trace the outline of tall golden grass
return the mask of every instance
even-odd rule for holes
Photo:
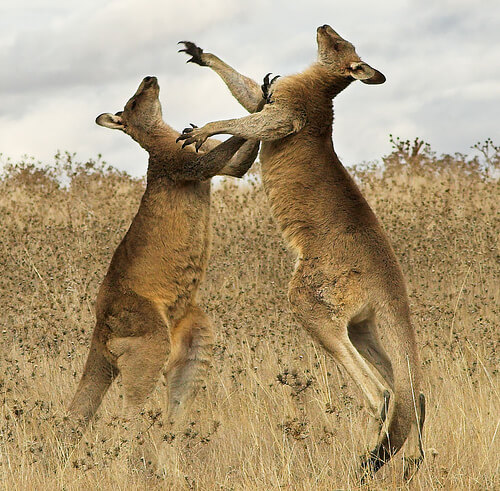
[[[164,475],[157,475],[147,466],[131,466],[127,456],[141,442],[123,436],[120,426],[121,393],[119,380],[105,399],[95,423],[76,446],[68,443],[64,414],[82,371],[94,322],[93,301],[112,254],[135,213],[145,184],[96,161],[79,164],[71,154],[58,154],[50,166],[35,165],[32,160],[7,165],[0,181],[0,398],[0,487],[7,490],[42,489],[195,489],[199,490],[282,489],[304,490],[363,489],[356,476],[358,457],[367,445],[364,430],[367,419],[361,396],[343,371],[301,330],[289,312],[285,293],[293,262],[269,213],[265,196],[256,178],[239,186],[229,179],[216,184],[213,195],[214,241],[211,264],[202,291],[202,303],[215,321],[217,334],[211,371],[179,431],[172,433],[160,422],[165,400],[161,382],[142,415],[152,434],[164,440],[170,454]],[[428,412],[423,443],[428,455],[420,471],[409,484],[402,483],[400,455],[365,486],[371,489],[500,489],[499,307],[500,303],[499,243],[499,149],[489,140],[475,146],[476,156],[454,155],[436,156],[424,142],[393,139],[394,151],[378,166],[363,165],[352,171],[391,238],[408,282],[411,304],[423,365]]]

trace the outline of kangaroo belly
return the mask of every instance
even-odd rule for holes
[[[126,235],[113,256],[106,280],[110,287],[126,292],[130,291],[156,304],[172,305],[178,302],[179,298],[189,298],[196,290],[202,278],[208,262],[210,241],[210,212],[209,189],[200,195],[193,193],[175,197],[165,195],[161,201],[155,196],[154,207],[144,200]]]
[[[319,149],[307,147],[307,153],[299,142],[293,140],[287,145],[272,143],[263,144],[261,160],[263,185],[267,195],[273,215],[286,240],[299,255],[312,253],[318,244],[318,240],[326,234],[333,232],[336,225],[334,186],[332,179],[331,164],[325,161],[324,152],[320,154]]]

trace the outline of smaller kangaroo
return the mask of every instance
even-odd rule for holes
[[[149,153],[146,189],[137,212],[128,231],[116,250],[97,297],[96,308],[96,322],[89,353],[81,380],[69,408],[71,415],[87,423],[94,415],[111,383],[120,372],[125,392],[125,418],[131,418],[138,413],[157,382],[168,355],[168,362],[164,371],[168,393],[168,416],[173,422],[192,399],[209,365],[213,334],[211,320],[196,304],[196,294],[207,267],[210,241],[210,178],[217,174],[242,177],[257,157],[259,142],[234,137],[221,144],[215,141],[208,142],[213,149],[207,153],[197,154],[191,148],[183,149],[176,143],[179,133],[163,122],[159,94],[159,86],[156,77],[146,77],[121,112],[101,114],[96,120],[97,125],[120,130],[129,135]]]
[[[385,83],[385,76],[361,60],[350,42],[342,38],[328,24],[317,28],[317,61],[301,73],[281,78],[270,86],[266,104],[261,112],[238,119],[211,122],[200,128],[186,128],[180,139],[199,148],[208,137],[219,133],[261,139],[260,159],[263,183],[274,216],[285,238],[297,254],[296,268],[289,286],[289,299],[293,312],[302,325],[346,370],[364,394],[373,419],[369,433],[372,443],[362,458],[363,479],[377,471],[409,440],[405,457],[405,477],[410,479],[424,457],[421,440],[425,414],[425,396],[420,393],[421,373],[415,334],[411,321],[404,277],[389,240],[373,212],[335,153],[332,138],[333,107],[332,99],[357,79],[369,85]],[[224,81],[240,103],[254,108],[260,101],[256,83],[241,75],[214,55],[202,51],[193,44],[185,43],[187,52],[195,63],[212,68]]]

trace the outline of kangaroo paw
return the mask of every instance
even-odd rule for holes
[[[205,142],[209,135],[205,132],[203,128],[199,128],[195,125],[191,123],[191,127],[185,128],[180,136],[176,140],[176,142],[183,141],[182,148],[195,143],[195,147],[197,152],[203,143]]]
[[[270,80],[269,78],[271,74],[272,73],[267,73],[263,80],[263,84],[261,86],[263,97],[266,101],[266,103],[272,103],[271,99],[270,98],[270,90],[272,85],[279,77],[279,75],[278,75],[274,77]]]
[[[203,61],[202,57],[203,53],[203,49],[199,47],[194,43],[189,41],[181,41],[177,44],[184,44],[185,48],[178,51],[179,52],[184,52],[192,57],[185,63],[195,63],[201,66],[207,66],[207,64]]]

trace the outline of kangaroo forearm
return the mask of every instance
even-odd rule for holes
[[[250,168],[257,157],[260,143],[258,140],[248,140],[243,144],[238,152],[234,155],[229,164],[222,168],[218,174],[241,178]]]
[[[212,177],[218,174],[225,166],[229,164],[234,155],[240,148],[245,143],[245,139],[237,137],[233,137],[219,145],[214,149],[207,153],[200,155],[191,163],[189,171],[190,179],[199,180],[204,180]]]
[[[221,140],[214,138],[208,138],[203,144],[201,148],[201,150],[205,153],[206,153],[212,150],[221,144],[222,142]]]
[[[229,134],[246,139],[255,139],[263,141],[270,141],[279,139],[285,137],[299,129],[292,118],[287,118],[285,114],[277,118],[268,118],[265,114],[265,110],[242,118],[236,119],[217,121],[206,124],[201,130],[210,136],[218,134]]]
[[[216,56],[210,53],[203,53],[201,56],[203,63],[211,68],[221,77],[233,95],[241,105],[251,113],[255,112],[259,109],[259,105],[263,100],[261,88],[255,81],[241,74]]]

